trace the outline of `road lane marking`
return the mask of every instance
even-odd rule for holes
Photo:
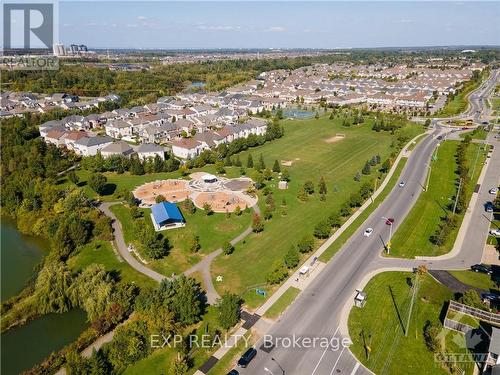
[[[332,375],[342,355],[345,349],[345,345],[342,350],[333,367],[332,368],[332,369],[329,375]]]
[[[326,353],[326,352],[329,348],[327,347],[322,354],[313,371],[311,374],[312,375],[314,375],[320,364],[323,358]],[[338,326],[333,335],[334,338],[340,328],[340,326]]]
[[[360,366],[360,363],[358,362],[357,361],[350,375],[355,375],[355,374]]]

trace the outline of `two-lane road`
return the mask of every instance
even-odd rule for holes
[[[433,133],[422,140],[410,157],[401,177],[406,183],[405,188],[395,187],[389,195],[365,222],[365,226],[358,229],[326,267],[273,327],[269,333],[275,341],[283,337],[289,337],[292,333],[297,337],[341,338],[340,328],[339,330],[341,310],[351,297],[353,292],[372,265],[380,256],[380,251],[389,236],[389,229],[382,217],[395,217],[394,230],[396,229],[413,205],[425,185],[429,162],[436,146],[441,141],[436,137],[443,134],[443,129],[438,127]],[[251,363],[248,369],[242,370],[242,374],[262,374],[265,366],[274,373],[277,365],[270,357],[274,357],[278,362],[286,365],[286,374],[325,374],[336,373],[339,365],[343,366],[342,373],[349,373],[356,367],[357,374],[367,370],[357,364],[348,349],[326,350],[322,347],[306,349],[297,349],[286,348],[276,342],[276,347],[268,353],[259,350],[256,360]],[[368,239],[362,235],[367,226],[375,230]]]

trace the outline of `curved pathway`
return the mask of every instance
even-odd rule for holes
[[[147,267],[141,263],[128,251],[128,247],[125,241],[121,224],[119,220],[116,216],[110,209],[111,206],[123,203],[114,201],[116,202],[104,202],[99,205],[98,209],[107,216],[112,219],[112,225],[117,249],[121,257],[133,268],[139,272],[159,282],[167,277]],[[197,271],[201,272],[206,291],[207,302],[213,305],[220,296],[215,289],[210,272],[210,267],[213,260],[223,252],[221,247],[206,256],[197,264],[182,273],[187,276]],[[229,242],[233,245],[239,242],[252,233],[252,226],[250,226]],[[252,208],[254,212],[260,215],[260,210],[257,203]]]
[[[99,210],[112,219],[112,226],[114,234],[114,240],[118,251],[121,257],[133,268],[139,272],[159,282],[166,278],[166,277],[151,269],[145,266],[136,259],[128,250],[128,248],[125,242],[122,227],[120,222],[113,212],[109,209],[113,205],[121,203],[119,202],[103,202],[98,207]]]

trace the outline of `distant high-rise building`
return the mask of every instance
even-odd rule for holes
[[[87,46],[82,44],[78,46],[78,50],[81,52],[87,52],[88,50]]]
[[[74,44],[71,44],[69,50],[71,54],[75,54],[78,53],[78,47],[79,49],[78,45]]]
[[[53,55],[56,56],[64,56],[65,54],[65,48],[63,44],[54,44],[53,47]]]

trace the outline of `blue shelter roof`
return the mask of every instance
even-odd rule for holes
[[[156,204],[151,207],[154,220],[159,226],[166,222],[183,222],[184,220],[183,216],[179,209],[175,204],[168,202],[161,202]]]

